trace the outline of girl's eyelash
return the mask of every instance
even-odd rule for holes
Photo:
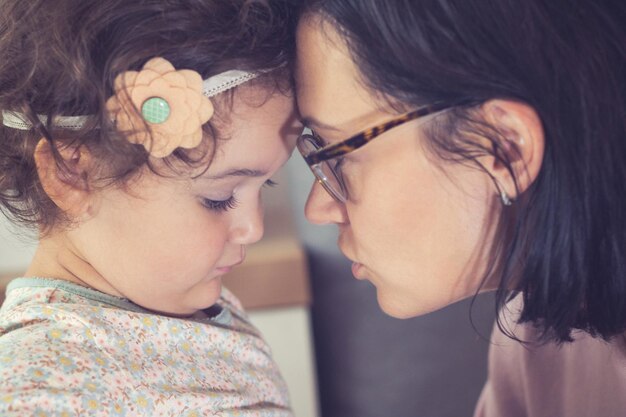
[[[278,183],[270,179],[269,179],[265,182],[264,186],[270,187],[274,187],[278,185]]]
[[[201,199],[203,206],[212,211],[219,212],[223,212],[234,209],[238,206],[239,202],[234,196],[232,196],[225,200],[213,200],[205,198]],[[271,188],[279,184],[269,178],[263,185]]]
[[[218,201],[216,200],[212,200],[205,198],[202,199],[202,204],[208,209],[212,211],[220,212],[224,212],[236,208],[238,204],[238,200],[232,195],[229,199],[225,200]]]

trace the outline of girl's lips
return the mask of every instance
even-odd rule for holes
[[[229,273],[232,269],[232,267],[221,267],[216,269],[216,271],[220,274],[225,274]]]
[[[243,263],[244,259],[241,259],[233,264],[226,266],[216,268],[216,271],[221,274],[225,274],[229,272],[235,267]]]

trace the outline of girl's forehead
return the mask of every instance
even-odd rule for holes
[[[217,181],[224,182],[239,181],[243,179],[266,178],[272,175],[289,157],[295,146],[295,140],[302,131],[302,127],[297,118],[293,109],[293,99],[282,96],[275,96],[263,105],[264,109],[253,107],[239,109],[231,119],[228,136],[223,140],[217,140],[217,147],[209,164],[196,171],[197,181]]]

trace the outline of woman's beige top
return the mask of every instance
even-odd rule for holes
[[[492,336],[492,345],[490,349],[488,379],[479,400],[474,417],[626,417],[626,342],[624,337],[619,337],[609,343],[580,332],[574,334],[575,341],[558,346],[552,343],[544,345],[535,344],[523,345],[510,339],[495,326]],[[521,302],[519,296],[502,312],[504,321],[519,339],[527,341],[536,340],[537,331],[530,325],[514,325]]]

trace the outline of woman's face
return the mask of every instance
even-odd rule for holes
[[[427,150],[424,127],[433,117],[407,123],[385,133],[367,145],[346,156],[340,168],[350,197],[345,204],[337,203],[317,182],[313,185],[306,207],[307,219],[316,224],[336,223],[339,229],[339,246],[343,253],[354,262],[352,270],[356,278],[369,280],[376,286],[379,305],[390,315],[402,318],[424,314],[474,294],[480,285],[485,264],[483,250],[493,233],[486,227],[494,201],[493,185],[487,175],[475,168],[459,164],[444,163]],[[297,36],[297,97],[300,114],[310,128],[328,143],[341,141],[363,130],[391,119],[398,113],[384,110],[384,102],[375,98],[359,81],[359,73],[346,47],[330,23],[321,23],[317,17],[308,17],[300,23]]]

